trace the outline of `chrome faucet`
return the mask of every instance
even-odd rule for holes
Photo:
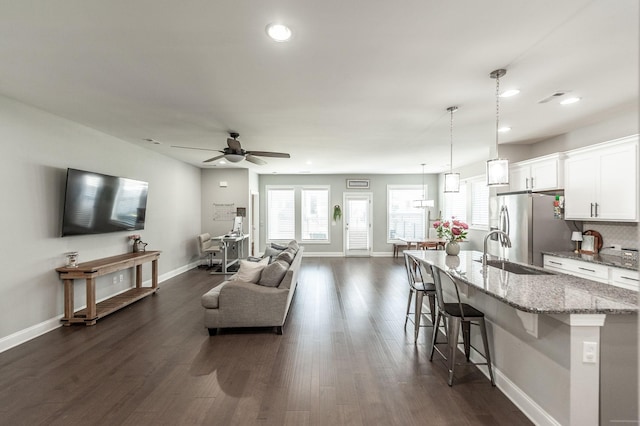
[[[494,234],[497,234],[504,237],[504,239],[500,239],[500,242],[503,247],[508,247],[508,248],[512,247],[511,241],[507,233],[503,231],[495,229],[491,231],[485,236],[483,246],[483,251],[482,262],[483,268],[486,267],[487,255],[487,243],[490,236]]]

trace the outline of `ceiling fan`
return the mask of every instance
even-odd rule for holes
[[[223,154],[202,161],[206,163],[215,161],[224,158],[231,162],[236,163],[246,159],[248,161],[258,165],[263,165],[267,162],[258,157],[290,158],[290,154],[286,153],[261,151],[247,151],[242,148],[240,142],[236,139],[239,137],[239,133],[235,132],[229,132],[230,138],[227,138],[227,146],[222,150],[215,150],[200,148],[177,146],[172,146],[178,148],[217,151]]]

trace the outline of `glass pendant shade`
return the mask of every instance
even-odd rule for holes
[[[487,185],[495,187],[509,185],[509,160],[497,158],[498,159],[487,160],[486,167]]]
[[[496,80],[496,135],[495,146],[496,158],[487,161],[486,166],[487,186],[491,187],[504,186],[509,185],[509,163],[508,159],[503,159],[499,158],[499,142],[498,138],[500,126],[499,124],[500,112],[500,106],[499,102],[500,96],[500,78],[506,74],[506,69],[497,69],[490,73],[489,77]]]
[[[444,193],[452,193],[459,192],[460,184],[460,173],[446,173],[444,176]]]

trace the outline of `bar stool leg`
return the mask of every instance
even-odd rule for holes
[[[456,353],[457,351],[457,343],[459,334],[461,319],[456,317],[449,317],[448,341],[449,353],[448,362],[449,360],[449,374],[448,385],[452,387],[454,374]]]
[[[464,345],[464,350],[467,362],[470,360],[470,329],[471,325],[470,321],[462,321],[462,332]]]
[[[481,318],[479,322],[485,352],[485,356],[492,386],[496,386],[492,369],[492,365],[491,360],[490,351],[488,343],[488,339],[486,330],[486,326],[484,318]]]
[[[437,336],[438,334],[440,321],[442,317],[439,313],[436,313],[433,330],[432,341],[429,359],[431,361],[433,360],[433,356],[435,351],[435,346],[437,343]],[[446,324],[446,320],[445,318],[445,322]]]
[[[416,291],[415,310],[415,319],[414,323],[415,327],[414,335],[414,342],[417,342],[420,326],[421,316],[423,297],[424,292],[420,291]]]
[[[410,309],[412,298],[414,291],[412,288],[410,288],[409,295],[407,303],[407,307],[406,311],[404,327],[406,329],[408,318],[410,311]]]

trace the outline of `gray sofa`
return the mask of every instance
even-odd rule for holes
[[[248,327],[276,327],[277,334],[282,334],[283,328],[292,299],[296,290],[298,275],[303,255],[304,247],[298,247],[289,266],[279,284],[274,282],[271,287],[236,279],[231,279],[222,283],[203,295],[201,301],[204,308],[204,323],[211,336],[217,335],[217,328]]]

